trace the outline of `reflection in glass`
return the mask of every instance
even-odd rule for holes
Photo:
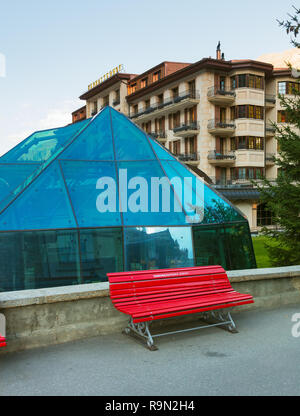
[[[89,283],[101,281],[107,281],[106,273],[111,272],[123,271],[123,259],[122,236],[122,232],[121,228],[112,228],[108,229],[96,229],[80,230],[80,244],[83,280],[84,283]]]
[[[195,262],[197,266],[218,265],[222,266],[227,270],[235,270],[256,268],[256,263],[249,227],[247,222],[228,225],[219,224],[221,225],[197,226],[193,227],[193,235],[195,255]]]
[[[115,164],[112,162],[104,162],[62,161],[61,165],[72,203],[78,223],[80,227],[89,227],[114,226],[121,225],[121,220],[119,210],[118,194],[117,185]],[[116,189],[113,195],[116,203],[114,205],[115,212],[99,212],[96,205],[97,198],[104,190],[96,188],[97,180],[103,177],[108,177],[113,179],[116,185]],[[103,205],[107,206],[107,200]]]
[[[60,149],[62,149],[71,138],[87,125],[90,119],[88,119],[64,127],[42,131],[34,133],[22,142],[0,158],[0,162],[43,162],[49,158]]]
[[[40,231],[26,232],[0,233],[0,254],[1,258],[0,267],[0,291],[6,291],[61,286],[81,283],[80,278],[79,253],[78,246],[78,231],[62,230],[57,231]]]
[[[85,160],[114,160],[112,136],[109,109],[105,108],[84,131],[80,134],[76,140],[72,143],[61,153],[60,158],[62,159]]]
[[[113,135],[116,152],[116,160],[152,160],[156,159],[153,151],[147,139],[146,135],[122,114],[121,114],[113,110],[111,112],[113,128]]]
[[[159,269],[193,266],[193,251],[191,231],[191,227],[137,227],[135,228],[124,228],[126,270],[136,270]]]
[[[57,161],[56,161],[48,167],[43,174],[36,178],[29,187],[25,189],[1,215],[0,220],[0,230],[27,230],[38,229],[67,228],[76,227],[76,223],[73,214],[59,166]]]

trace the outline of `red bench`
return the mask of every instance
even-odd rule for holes
[[[230,314],[229,308],[255,302],[250,294],[240,294],[232,288],[225,271],[221,266],[207,266],[205,267],[193,267],[157,270],[148,270],[114,273],[108,273],[111,300],[116,309],[130,316],[129,324],[125,330],[126,334],[134,333],[146,339],[148,348],[152,350],[157,349],[153,342],[153,337],[193,330],[210,326],[222,326],[232,332],[238,332]],[[148,324],[156,320],[190,314],[201,313],[201,320],[207,321],[208,325],[160,334],[151,335]]]
[[[7,346],[6,345],[6,341],[5,337],[2,336],[0,332],[0,348],[3,347]]]

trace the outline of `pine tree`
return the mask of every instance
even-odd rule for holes
[[[280,126],[273,124],[276,130],[276,139],[278,143],[278,157],[275,158],[275,162],[278,168],[278,176],[274,183],[267,180],[257,185],[261,193],[261,202],[266,203],[267,208],[272,212],[274,223],[278,226],[277,229],[263,229],[263,234],[270,238],[266,244],[273,266],[283,266],[300,264],[300,134],[300,88],[294,88],[292,96],[279,95],[281,105],[285,113],[288,122],[285,126]],[[300,11],[295,8],[296,12],[295,16],[288,15],[291,20],[278,23],[285,27],[288,33],[293,33],[296,39],[300,28],[300,24],[298,18]],[[292,43],[300,49],[300,44],[293,40]]]

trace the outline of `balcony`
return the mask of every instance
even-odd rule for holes
[[[276,131],[276,130],[275,126],[269,123],[270,124],[266,124],[266,136],[269,137],[273,137],[275,135]]]
[[[215,150],[208,152],[208,160],[210,164],[221,166],[227,166],[232,165],[235,163],[236,157],[234,152],[222,153],[218,152]]]
[[[200,130],[200,126],[198,122],[192,122],[188,123],[183,123],[173,128],[173,132],[175,137],[184,137],[198,134]]]
[[[218,88],[214,86],[208,89],[207,96],[209,101],[217,105],[230,105],[234,103],[235,97],[236,96],[235,91],[227,89],[219,88]]]
[[[235,126],[235,121],[211,119],[208,123],[208,127],[207,125],[208,132],[214,135],[218,135],[225,136],[231,135],[235,132],[236,124]]]
[[[259,179],[243,178],[234,178],[236,179],[228,178],[222,178],[210,177],[211,181],[212,179],[213,185],[217,188],[227,188],[236,189],[251,188],[255,189],[256,188],[255,183],[262,184],[263,184],[263,178]],[[267,180],[268,180],[273,184],[277,183],[275,178],[269,178],[268,176]],[[254,181],[254,185],[253,183],[252,181]]]
[[[266,94],[265,99],[265,106],[268,108],[274,108],[276,103],[276,96],[272,94]]]
[[[165,131],[162,130],[158,132],[152,132],[148,134],[153,137],[155,139],[162,143],[165,143],[167,140],[167,135]]]
[[[138,119],[138,121],[143,121],[150,120],[153,116],[158,117],[166,115],[170,113],[178,111],[184,108],[191,107],[199,103],[200,97],[198,91],[183,91],[178,96],[166,98],[163,102],[152,104],[148,106],[141,107],[136,113],[128,115],[132,119]]]
[[[177,158],[181,161],[191,165],[198,165],[200,160],[200,152],[194,152],[192,153],[186,153],[177,155]]]
[[[276,157],[275,153],[266,153],[266,159],[265,157],[266,162],[266,166],[271,166],[275,164],[275,157]]]

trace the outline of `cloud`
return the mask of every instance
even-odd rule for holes
[[[72,122],[71,114],[75,109],[82,106],[82,101],[78,100],[65,100],[57,106],[42,111],[42,118],[33,117],[37,111],[32,105],[31,103],[25,103],[21,104],[22,110],[14,120],[14,126],[9,125],[9,130],[5,135],[5,131],[1,133],[0,147],[0,156],[7,152],[35,131],[44,130],[64,126]]]

